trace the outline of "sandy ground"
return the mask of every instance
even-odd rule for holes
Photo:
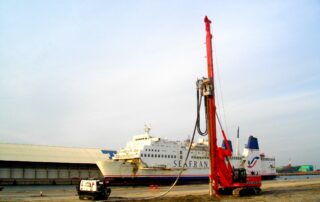
[[[246,197],[241,197],[235,198],[231,196],[223,196],[219,199],[214,199],[208,196],[208,185],[191,185],[177,186],[168,194],[166,196],[142,201],[207,201],[236,201],[238,202],[245,201],[315,201],[320,202],[320,179],[304,179],[302,180],[294,180],[272,181],[263,182],[262,191],[261,195]],[[80,201],[73,186],[30,186],[26,187],[20,186],[18,187],[7,187],[2,191],[0,193],[0,201],[48,201],[53,202]],[[169,187],[167,186],[163,186],[155,189],[151,189],[148,187],[111,187],[112,191],[111,195],[108,201],[133,201],[138,198],[140,202],[142,198],[154,197],[163,194]],[[40,191],[42,192],[42,196],[40,196]]]

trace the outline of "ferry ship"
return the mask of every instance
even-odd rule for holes
[[[184,167],[183,166],[190,144],[190,140],[182,141],[173,141],[149,135],[150,128],[146,127],[144,134],[134,136],[132,140],[128,142],[125,148],[119,150],[113,157],[109,156],[110,159],[98,161],[97,164],[105,179],[112,184],[168,184],[174,182],[183,167],[184,170],[181,175],[178,182],[180,184],[208,183],[209,169],[210,164],[209,155],[208,141],[199,138],[198,142],[192,144],[189,156],[185,163]],[[230,163],[235,168],[246,168],[248,175],[253,175],[260,174],[263,179],[272,179],[276,177],[275,162],[275,158],[271,158],[259,153],[259,147],[257,138],[250,136],[247,144],[245,147],[242,155],[235,155],[230,157]]]

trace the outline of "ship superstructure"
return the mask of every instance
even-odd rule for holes
[[[183,142],[179,141],[171,141],[166,139],[162,139],[158,137],[154,137],[149,134],[149,128],[145,130],[145,134],[134,136],[132,140],[128,142],[125,148],[121,149],[117,153],[113,158],[114,162],[115,161],[139,162],[141,168],[151,168],[170,169],[174,169],[181,168],[184,159],[187,153],[190,142],[189,139]],[[207,168],[209,156],[208,155],[208,143],[201,138],[198,143],[193,143],[191,152],[190,153],[189,161],[186,162],[186,167],[191,168]]]

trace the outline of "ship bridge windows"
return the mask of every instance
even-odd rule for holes
[[[143,138],[137,138],[134,140],[138,141],[143,140],[147,140],[147,138],[145,137]]]

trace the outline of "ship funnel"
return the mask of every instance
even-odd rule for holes
[[[254,149],[259,150],[258,139],[252,136],[250,136],[248,140],[248,143],[244,146],[248,149]]]

